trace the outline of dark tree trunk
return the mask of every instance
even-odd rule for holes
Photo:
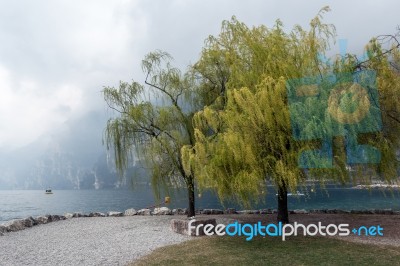
[[[278,213],[277,220],[278,222],[282,222],[284,224],[289,223],[288,211],[287,202],[287,188],[285,183],[284,181],[280,187],[279,185],[278,194]]]
[[[188,207],[188,211],[187,215],[188,217],[192,217],[195,216],[195,202],[194,185],[194,179],[192,178],[191,177],[188,181],[187,187],[188,189],[188,202],[189,206]]]

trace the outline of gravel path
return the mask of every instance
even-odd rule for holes
[[[76,218],[37,226],[16,232],[7,233],[0,237],[0,265],[100,265],[124,265],[144,255],[159,247],[182,242],[190,239],[190,237],[173,233],[170,229],[170,223],[171,217],[165,216],[129,216],[131,217],[81,218]]]

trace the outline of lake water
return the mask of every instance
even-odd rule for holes
[[[129,208],[142,209],[156,204],[150,186],[143,186],[132,190],[54,190],[54,194],[46,195],[44,191],[34,190],[0,190],[0,221],[6,221],[11,219],[50,214],[63,214],[67,212],[80,212],[87,213],[97,211],[101,212],[116,211],[123,211]],[[394,190],[392,194],[388,189],[385,194],[380,190],[361,190],[336,186],[328,186],[326,190],[318,189],[314,193],[309,190],[306,196],[298,197],[289,197],[289,209],[341,209],[345,210],[386,209],[400,210],[400,194],[398,190]],[[244,209],[237,204],[233,203],[227,203],[223,207],[219,202],[215,194],[210,192],[205,192],[201,196],[196,198],[196,208],[220,208],[231,207],[239,209]],[[251,208],[255,209],[266,208],[276,209],[277,203],[275,192],[271,186],[264,200]],[[181,190],[175,192],[171,195],[171,203],[167,206],[170,208],[183,208],[187,207],[186,192]]]

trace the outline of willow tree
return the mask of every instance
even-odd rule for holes
[[[289,109],[288,88],[292,80],[301,79],[305,77],[323,77],[330,74],[348,70],[355,71],[357,60],[350,60],[353,56],[348,55],[346,60],[336,60],[334,65],[321,60],[335,35],[335,26],[322,23],[322,14],[329,9],[325,8],[311,21],[309,31],[297,26],[289,33],[285,33],[281,22],[277,21],[273,29],[262,26],[250,28],[235,19],[223,22],[221,34],[208,38],[201,58],[194,68],[203,79],[204,86],[217,87],[222,93],[219,98],[194,116],[195,137],[196,141],[194,146],[185,146],[182,150],[185,171],[196,173],[200,187],[215,187],[221,199],[234,198],[245,205],[249,205],[264,193],[268,181],[275,185],[278,195],[278,221],[288,222],[287,191],[294,191],[310,176],[323,182],[328,179],[344,183],[355,180],[353,175],[349,175],[344,148],[343,139],[337,138],[333,140],[333,164],[328,168],[304,169],[299,163],[299,155],[305,150],[314,150],[321,147],[321,140],[316,136],[307,141],[294,138],[291,120],[293,116]],[[378,166],[388,181],[395,178],[394,172],[396,165],[395,151],[399,146],[398,140],[399,124],[392,123],[380,134],[373,134],[364,137],[366,141],[383,143],[382,160]],[[381,106],[390,106],[391,111],[398,112],[399,95],[394,97],[393,91],[398,91],[398,76],[394,75],[383,58],[378,59],[373,53],[379,53],[379,47],[374,46],[374,52],[370,51],[370,56],[375,59],[377,66],[363,66],[378,69],[379,93],[383,95]],[[357,172],[356,177],[367,182],[362,170]],[[313,119],[306,121],[304,127],[312,128]],[[387,122],[388,113],[382,112],[383,121]],[[310,134],[315,134],[316,130],[309,130]],[[210,75],[216,69],[222,70]]]
[[[194,174],[183,168],[181,149],[184,145],[194,145],[194,132],[192,122],[194,111],[201,106],[201,95],[194,90],[194,83],[193,76],[189,73],[182,74],[178,69],[171,66],[171,57],[166,53],[158,51],[148,54],[142,62],[142,67],[146,77],[143,85],[137,82],[120,82],[119,88],[107,87],[103,90],[105,101],[112,110],[116,111],[118,115],[108,121],[105,133],[107,147],[114,150],[115,160],[117,168],[122,175],[136,155],[151,169],[152,184],[156,189],[162,185],[171,185],[179,186],[185,183],[188,193],[188,217],[195,216]]]

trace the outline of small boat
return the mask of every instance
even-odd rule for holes
[[[45,194],[53,194],[52,190],[50,189],[46,189]]]

